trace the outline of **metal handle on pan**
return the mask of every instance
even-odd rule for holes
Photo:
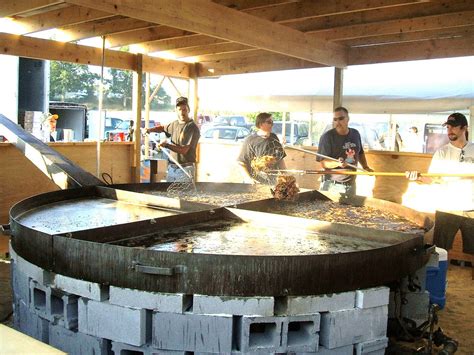
[[[1,225],[0,226],[0,232],[4,235],[11,235],[11,229],[9,224],[3,224]]]
[[[182,265],[178,265],[171,267],[161,267],[146,265],[141,264],[137,262],[133,262],[132,266],[131,268],[137,272],[145,273],[146,274],[150,274],[170,276],[174,276],[176,274],[182,274],[186,272],[187,268],[186,266]]]

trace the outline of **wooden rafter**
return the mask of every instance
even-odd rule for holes
[[[146,53],[154,52],[159,51],[168,51],[172,50],[179,49],[193,48],[197,46],[201,46],[217,44],[222,43],[228,43],[230,42],[220,39],[206,36],[202,35],[195,34],[191,35],[173,38],[169,38],[161,40],[153,41],[148,42],[137,45],[135,48],[139,47],[141,52]]]
[[[89,21],[106,18],[112,16],[109,14],[104,12],[77,6],[71,6],[64,8],[55,10],[39,14],[21,18],[17,18],[12,21],[16,27],[22,29],[14,34],[24,34],[41,31],[64,26],[69,25],[74,25]]]
[[[77,41],[82,39],[106,35],[123,32],[131,30],[140,29],[155,26],[155,24],[127,17],[116,16],[102,19],[101,21],[88,22],[61,28],[62,35],[65,41]]]
[[[266,53],[262,55],[260,50],[256,55],[247,55],[236,58],[216,60],[217,61],[203,62],[199,63],[199,71],[200,77],[204,77],[234,74],[251,73],[253,72],[292,69],[299,69],[320,67],[321,65],[273,53]]]
[[[349,26],[363,24],[381,23],[394,20],[414,19],[423,17],[446,14],[457,12],[470,11],[474,10],[474,2],[467,0],[453,0],[449,1],[435,1],[427,3],[418,3],[411,5],[397,7],[395,12],[392,8],[385,9],[371,10],[357,12],[346,14],[314,18],[303,21],[291,22],[286,23],[286,25],[306,33],[308,32],[329,29],[333,29],[344,26]]]
[[[246,10],[245,12],[264,19],[274,22],[283,23],[289,21],[293,22],[310,18],[332,15],[338,14],[338,15],[370,10],[388,8],[419,3],[425,3],[429,1],[411,0],[348,0],[338,1],[316,0],[302,0],[304,1],[282,4],[276,6]]]
[[[346,40],[342,41],[343,44],[352,47],[362,47],[374,45],[419,41],[433,40],[447,38],[462,37],[474,35],[474,25],[472,26],[468,26],[447,28],[424,31],[410,32],[395,34],[375,36]]]
[[[350,51],[350,65],[370,64],[393,61],[407,61],[424,59],[447,58],[451,57],[468,56],[474,54],[474,36],[463,38],[442,39],[420,42],[416,42],[393,44],[353,48]]]
[[[467,12],[449,13],[451,14],[429,16],[412,19],[396,20],[388,21],[381,23],[363,24],[332,29],[316,31],[311,33],[321,39],[330,40],[340,40],[367,37],[377,35],[394,34],[426,30],[435,30],[452,27],[457,27],[474,25],[474,11],[465,11]]]
[[[17,15],[26,12],[30,12],[36,10],[63,3],[65,1],[49,0],[20,0],[10,1],[4,0],[0,7],[0,17],[7,17]]]
[[[53,60],[100,66],[101,65],[102,49],[75,44],[22,36],[0,33],[0,42],[3,54],[32,58]],[[145,71],[169,76],[189,78],[189,64],[183,62],[143,56],[143,67]],[[126,70],[135,70],[136,60],[136,55],[124,52],[112,50],[106,50],[105,61],[105,66],[108,67]]]
[[[346,66],[346,49],[341,46],[309,37],[304,34],[281,25],[269,22],[244,13],[233,10],[206,0],[197,0],[190,2],[175,0],[163,0],[156,4],[149,2],[138,3],[132,0],[123,0],[119,2],[115,0],[66,0],[70,3],[146,21],[174,27],[223,39],[318,63],[337,66]]]
[[[147,42],[157,41],[165,39],[178,38],[194,34],[194,33],[187,31],[166,26],[157,25],[159,26],[150,27],[143,29],[135,30],[117,34],[112,34],[108,36],[108,47],[111,48],[124,46],[137,43],[139,44]]]

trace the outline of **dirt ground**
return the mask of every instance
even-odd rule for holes
[[[446,298],[446,307],[439,314],[439,321],[438,325],[442,328],[447,336],[453,338],[459,342],[459,347],[456,354],[463,354],[474,355],[474,280],[472,280],[472,267],[458,266],[450,264],[448,268],[448,274],[447,276],[448,282]]]
[[[453,338],[459,342],[459,347],[456,354],[463,355],[474,355],[474,280],[472,280],[472,267],[449,265],[447,278],[448,282],[446,307],[439,312],[439,325],[447,336]],[[10,281],[10,266],[7,262],[0,260],[0,319],[3,324],[11,326],[12,320],[11,314],[12,310],[11,304],[12,300]]]

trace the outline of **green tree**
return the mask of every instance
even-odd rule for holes
[[[68,101],[77,102],[83,102],[94,98],[97,92],[96,85],[99,78],[99,75],[92,73],[87,65],[83,65],[57,61],[50,61],[50,100]]]
[[[116,69],[110,69],[110,78],[107,83],[109,88],[106,93],[109,104],[117,101],[121,102],[121,106],[124,108],[130,109],[132,104],[133,86],[133,73],[134,72]],[[151,109],[166,109],[170,107],[171,97],[166,92],[163,87],[160,87],[157,93],[154,97],[151,103]],[[145,101],[145,77],[142,83],[142,107],[144,107]],[[153,92],[157,85],[151,85],[151,92]]]
[[[112,102],[119,100],[122,104],[122,108],[131,108],[132,98],[133,74],[131,71],[121,70],[112,68],[109,73],[110,73],[111,78],[107,80],[108,86],[109,87],[106,93],[107,98]]]

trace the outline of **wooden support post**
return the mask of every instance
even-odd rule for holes
[[[199,103],[198,86],[199,67],[198,67],[197,63],[195,63],[194,68],[195,69],[190,72],[191,76],[189,80],[189,93],[192,112],[193,117],[195,122],[198,122]]]
[[[470,110],[469,115],[470,115],[468,123],[469,131],[469,135],[468,139],[470,142],[474,142],[474,106],[470,106]],[[474,265],[473,267],[473,278],[474,276]]]
[[[141,134],[140,130],[141,126],[142,105],[141,107],[142,87],[142,81],[143,77],[142,68],[143,58],[142,54],[137,54],[136,59],[136,66],[135,70],[133,74],[133,87],[132,110],[134,114],[135,127],[134,136],[133,143],[134,141],[131,167],[131,171],[132,181],[136,183],[140,182],[140,172],[141,144]]]
[[[334,83],[333,102],[333,109],[338,108],[336,107],[342,106],[343,102],[343,70],[345,69],[335,67]]]
[[[149,127],[150,106],[151,104],[152,97],[150,95],[150,83],[151,79],[150,77],[150,73],[146,73],[145,76],[146,76],[145,97],[145,129]],[[145,134],[144,140],[144,144],[145,148],[144,153],[144,158],[147,159],[149,158],[149,136]]]

